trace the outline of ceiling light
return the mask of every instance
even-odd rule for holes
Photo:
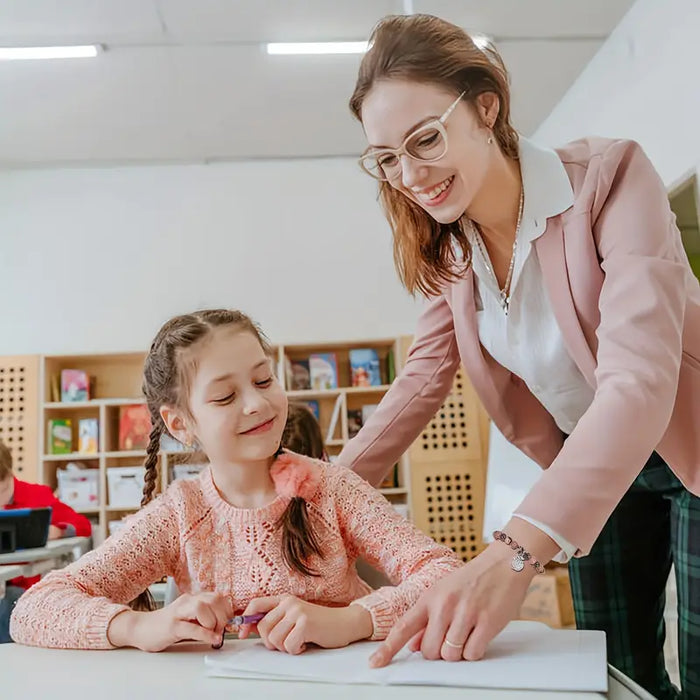
[[[0,47],[0,60],[26,60],[49,59],[72,58],[87,58],[96,57],[101,47],[97,45],[84,45],[80,46],[56,46],[34,47]]]
[[[366,41],[351,41],[346,42],[305,42],[297,43],[267,43],[267,53],[273,55],[293,55],[316,54],[357,54],[366,52],[368,45]]]

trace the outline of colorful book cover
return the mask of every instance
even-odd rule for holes
[[[147,406],[143,404],[120,406],[119,436],[118,447],[119,451],[142,450],[147,448],[150,438],[151,424],[149,412]]]
[[[78,432],[79,438],[79,444],[78,451],[82,454],[94,454],[98,452],[98,442],[99,426],[97,418],[79,419],[79,428]]]
[[[314,400],[310,400],[305,402],[306,405],[316,419],[316,420],[320,422],[320,410],[318,401]]]
[[[47,441],[49,454],[68,454],[72,452],[72,424],[71,419],[50,419],[48,422],[48,432]]]
[[[61,401],[65,402],[86,401],[90,399],[90,390],[89,377],[87,373],[81,370],[69,369],[65,369],[61,371]]]
[[[362,409],[348,409],[347,413],[348,433],[348,437],[351,438],[355,437],[359,432],[362,426]]]
[[[381,386],[381,377],[379,356],[375,349],[367,348],[361,349],[350,349],[349,354],[352,386],[358,387]]]
[[[311,387],[315,391],[333,389],[338,387],[338,374],[336,357],[335,353],[319,353],[310,355],[309,360]]]
[[[291,360],[291,381],[290,386],[291,390],[306,390],[311,389],[311,384],[309,360],[305,360]]]

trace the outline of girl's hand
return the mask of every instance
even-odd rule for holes
[[[226,623],[232,614],[232,608],[227,598],[219,593],[200,593],[193,595],[182,595],[170,604],[158,610],[151,612],[124,611],[113,618],[108,628],[107,637],[114,646],[131,646],[147,651],[161,651],[180,641],[191,640],[217,646],[221,641]]]
[[[325,648],[334,648],[343,647],[353,642],[370,637],[373,632],[373,623],[369,612],[359,605],[334,608],[309,603],[289,595],[258,598],[250,602],[243,614],[266,613],[264,618],[255,626],[267,649],[283,651],[292,654],[298,654],[304,651],[309,642]],[[251,631],[251,625],[242,625],[239,630],[239,639],[245,639]]]
[[[481,659],[489,643],[506,625],[518,615],[530,582],[536,573],[530,565],[518,573],[509,568],[514,551],[500,543],[492,543],[487,549],[462,567],[439,581],[424,593],[415,606],[398,621],[384,642],[370,659],[370,667],[386,666],[400,649],[408,642],[411,651],[421,651],[425,658],[433,660],[441,659],[452,661]]]

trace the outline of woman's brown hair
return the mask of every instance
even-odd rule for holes
[[[161,438],[167,429],[160,414],[160,408],[165,405],[178,408],[189,415],[189,388],[193,372],[194,358],[189,352],[197,342],[205,341],[215,329],[231,326],[252,334],[256,338],[267,355],[271,356],[271,347],[266,337],[253,321],[240,311],[221,309],[199,311],[175,317],[163,325],[152,343],[144,364],[142,390],[147,402],[152,425],[145,462],[145,482],[141,504],[145,506],[152,500],[158,477],[158,456]],[[276,524],[282,531],[283,556],[288,566],[304,574],[313,575],[306,562],[311,554],[323,555],[308,518],[306,503],[301,498],[293,498]],[[150,593],[147,589],[132,602],[132,608],[139,610],[153,610],[155,606]]]
[[[433,16],[417,14],[384,17],[375,27],[370,37],[369,48],[361,63],[355,89],[350,100],[350,108],[354,116],[361,121],[363,101],[377,81],[396,79],[438,85],[457,95],[465,91],[464,99],[474,106],[479,95],[487,92],[497,94],[500,103],[499,112],[492,130],[501,151],[509,158],[518,159],[517,135],[510,122],[510,94],[508,74],[500,55],[493,47],[479,48],[468,34],[459,27]],[[379,197],[393,232],[395,265],[402,283],[411,294],[419,292],[427,296],[439,294],[445,284],[458,279],[465,269],[458,264],[453,245],[456,241],[468,266],[471,256],[470,247],[460,221],[447,224],[438,223],[417,204],[386,182],[381,182]]]

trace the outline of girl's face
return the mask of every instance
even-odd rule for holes
[[[201,346],[194,349],[196,363],[189,394],[189,405],[194,423],[192,430],[197,441],[212,463],[241,463],[268,459],[278,450],[287,415],[287,397],[272,371],[270,362],[258,340],[252,333],[233,327],[223,327],[214,330]]]
[[[450,223],[459,219],[466,211],[481,188],[497,145],[487,143],[491,132],[483,125],[494,123],[498,109],[496,95],[486,94],[478,97],[476,110],[464,100],[460,101],[444,122],[447,138],[447,151],[438,161],[422,162],[405,155],[400,156],[400,171],[388,182],[391,186],[419,205],[439,223]],[[427,122],[441,118],[457,96],[437,85],[395,80],[378,81],[367,94],[362,107],[362,123],[370,145],[369,150],[398,149],[412,132]]]

